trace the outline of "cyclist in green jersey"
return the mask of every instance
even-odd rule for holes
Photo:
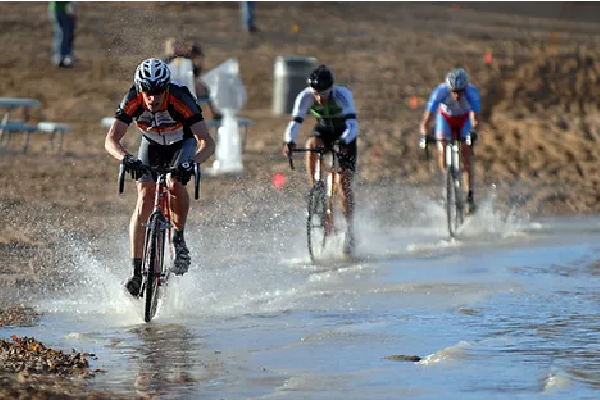
[[[310,75],[307,81],[308,85],[296,98],[292,114],[292,119],[285,130],[283,154],[287,156],[295,146],[299,127],[308,112],[316,118],[317,122],[310,137],[305,144],[307,148],[325,147],[329,148],[338,147],[339,155],[339,170],[336,178],[339,182],[341,207],[347,223],[347,230],[344,245],[344,254],[351,254],[355,246],[355,231],[353,222],[355,209],[355,201],[352,186],[356,169],[357,151],[356,141],[358,133],[358,125],[353,97],[351,91],[343,86],[334,85],[333,74],[326,65],[320,65]],[[314,176],[315,168],[318,158],[315,153],[306,153],[306,165],[310,186],[314,185]]]

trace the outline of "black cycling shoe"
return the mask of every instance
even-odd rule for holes
[[[468,207],[467,212],[468,215],[473,214],[477,211],[477,207],[474,201],[473,195],[473,191],[469,191],[467,198]]]
[[[138,297],[139,295],[142,283],[142,277],[138,275],[133,275],[128,281],[126,285],[126,287],[130,295],[134,297]]]
[[[475,214],[477,211],[477,206],[474,202],[470,202],[469,204],[468,213],[470,215]]]
[[[191,258],[185,240],[181,237],[176,236],[173,241],[175,252],[175,258],[173,267],[171,268],[171,272],[178,276],[185,274],[188,270],[191,263]]]

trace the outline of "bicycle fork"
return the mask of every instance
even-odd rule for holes
[[[143,272],[143,276],[147,276],[148,268],[154,268],[154,276],[157,277],[157,286],[162,286],[163,284],[167,284],[166,274],[164,272],[164,246],[166,242],[165,236],[169,231],[171,225],[164,214],[158,210],[155,210],[144,225],[146,228],[146,242],[144,249],[145,257],[149,250],[146,246],[147,246],[150,240],[154,239],[150,237],[152,228],[152,224],[156,224],[156,230],[154,240],[156,240],[155,247],[161,247],[161,259],[155,261],[159,264],[150,266],[145,263],[145,269]]]
[[[462,175],[460,165],[460,142],[452,141],[452,143],[447,145],[446,150],[446,167],[450,172],[453,179],[453,185],[455,190],[455,194],[458,208],[463,209],[463,202]]]
[[[323,193],[325,196],[324,203],[325,201],[325,221],[323,221],[325,232],[326,235],[330,235],[333,231],[334,224],[333,205],[333,193],[335,188],[334,175],[332,171],[326,171],[327,175],[326,180],[322,180],[321,167],[324,161],[323,156],[321,156],[315,166],[314,178],[316,182],[320,182],[324,187]]]
[[[451,171],[452,175],[455,180],[455,185],[458,186],[460,185],[459,178],[460,180],[460,151],[459,146],[457,142],[453,142],[452,144],[447,145],[446,150],[446,167]]]

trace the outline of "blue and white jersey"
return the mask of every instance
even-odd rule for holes
[[[466,89],[465,93],[460,102],[453,99],[450,88],[448,87],[446,83],[442,83],[433,90],[426,107],[427,111],[434,113],[440,112],[449,116],[460,116],[468,113],[472,111],[476,113],[480,113],[480,97],[479,90],[473,85],[469,84]]]
[[[292,112],[292,119],[285,130],[284,137],[285,142],[296,141],[299,128],[305,117],[309,113],[320,121],[330,121],[335,132],[345,143],[349,143],[357,137],[359,131],[355,107],[353,97],[351,92],[347,87],[334,85],[326,103],[322,104],[316,103],[315,97],[312,87],[307,87],[297,95]]]

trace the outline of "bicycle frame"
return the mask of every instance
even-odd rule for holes
[[[452,136],[450,141],[446,141],[446,167],[451,169],[454,178],[458,180],[462,178],[461,159],[461,144],[460,133],[459,129],[452,129]]]
[[[144,315],[145,322],[149,322],[155,316],[162,290],[161,286],[167,286],[170,273],[170,268],[165,269],[164,256],[165,235],[166,233],[169,241],[169,250],[171,259],[174,259],[174,251],[171,242],[171,223],[170,198],[166,180],[167,174],[177,174],[179,169],[173,168],[142,166],[146,173],[156,174],[156,184],[154,200],[154,208],[146,224],[146,228],[142,267],[142,284],[140,292],[141,297],[146,291],[146,303]],[[123,194],[125,168],[121,162],[119,178],[119,193]],[[195,164],[195,199],[198,200],[200,170]]]
[[[469,114],[458,116],[450,116],[442,112],[442,114],[450,127],[451,131],[451,138],[445,142],[446,173],[447,175],[446,181],[447,189],[446,201],[448,224],[448,228],[450,236],[455,236],[458,226],[464,222],[464,199],[461,162],[461,146],[464,141],[461,137],[461,133],[465,123],[469,117]],[[449,204],[453,196],[454,193],[454,204]],[[454,208],[456,215],[452,217],[452,208]],[[452,222],[454,218],[454,227]]]
[[[166,220],[166,226],[170,259],[173,260],[174,256],[174,252],[171,243],[171,230],[173,226],[171,223],[170,198],[166,182],[166,173],[160,173],[157,175],[154,206],[154,210],[149,219],[150,222],[152,214],[161,213],[163,214]],[[159,279],[159,286],[162,283]],[[162,259],[161,264],[165,261]]]
[[[323,184],[327,190],[328,203],[328,207],[327,211],[330,216],[333,217],[333,202],[337,189],[339,157],[338,152],[333,148],[330,149],[325,147],[317,147],[315,148],[297,148],[293,149],[293,152],[309,152],[318,154],[318,162],[316,163],[314,176],[315,180],[315,184]],[[325,155],[329,154],[330,153],[332,158],[331,162],[326,169],[327,173],[327,180],[325,181],[320,167],[325,164]],[[291,154],[288,156],[290,168],[295,170]]]

